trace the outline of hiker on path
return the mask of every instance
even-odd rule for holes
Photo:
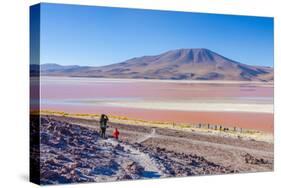
[[[119,132],[117,128],[116,127],[113,133],[113,137],[117,140],[118,140],[119,134]]]
[[[103,114],[102,114],[100,118],[100,122],[101,136],[103,138],[105,138],[106,129],[107,127],[107,123],[109,119],[107,115]]]

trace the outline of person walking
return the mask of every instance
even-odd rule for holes
[[[113,136],[117,141],[119,137],[119,132],[117,128],[116,127],[113,133]]]
[[[102,114],[100,118],[100,122],[101,136],[103,138],[105,138],[106,131],[107,125],[107,123],[109,119],[107,115],[103,114]]]

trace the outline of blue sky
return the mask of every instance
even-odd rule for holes
[[[146,55],[155,55],[172,49],[185,48],[206,48],[218,53],[228,58],[247,64],[273,66],[273,18],[241,16],[232,16],[213,14],[204,14],[181,12],[132,9],[69,5],[51,4],[41,4],[41,63],[55,63],[65,65],[82,65],[99,66],[121,62],[130,58]]]

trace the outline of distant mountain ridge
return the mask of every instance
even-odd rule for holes
[[[158,55],[137,57],[118,63],[105,66],[96,67],[82,66],[63,66],[56,64],[44,64],[40,66],[41,75],[54,76],[64,76],[87,77],[119,78],[152,79],[192,80],[230,80],[253,81],[273,81],[274,78],[273,73],[273,68],[269,67],[248,65],[234,61],[210,50],[202,48],[178,49],[165,52]]]

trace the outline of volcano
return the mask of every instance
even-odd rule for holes
[[[248,65],[232,60],[210,50],[202,48],[190,49],[178,49],[165,52],[158,55],[137,57],[119,63],[98,67],[66,66],[50,64],[43,64],[44,69],[41,68],[41,75],[56,76],[66,76],[89,77],[114,78],[152,79],[179,80],[226,80],[249,81],[273,81],[273,67],[258,66]],[[50,69],[48,69],[48,65],[50,65]]]

